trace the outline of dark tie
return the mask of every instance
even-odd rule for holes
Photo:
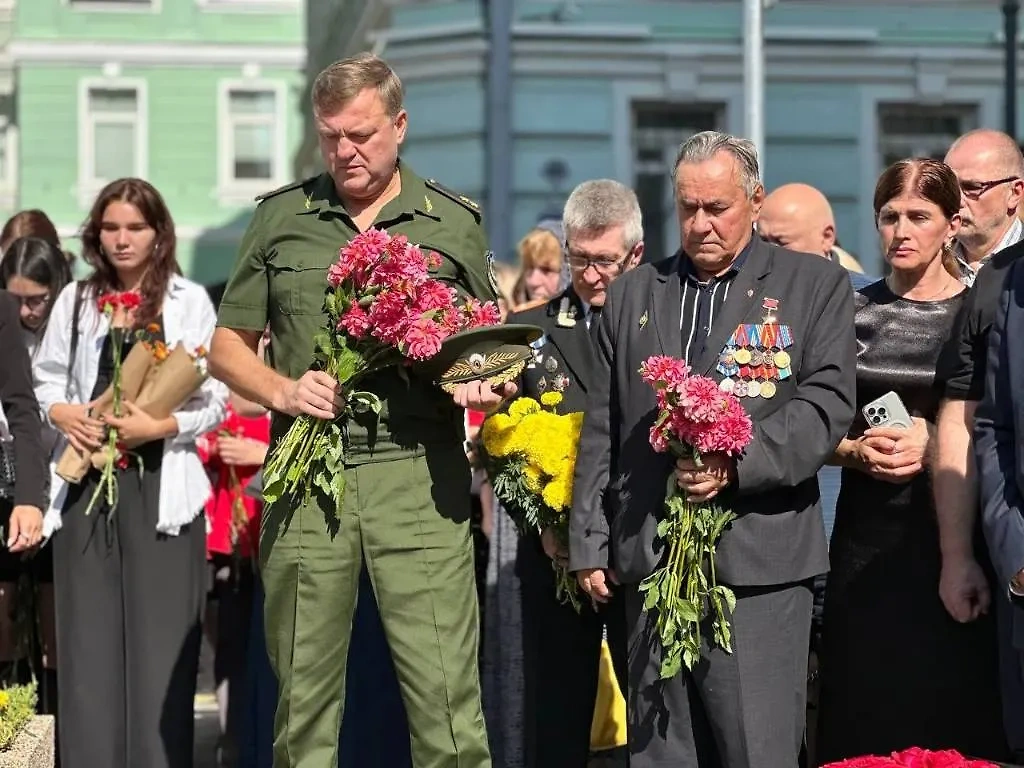
[[[596,345],[600,320],[601,307],[591,307],[589,315],[589,331],[591,338]]]

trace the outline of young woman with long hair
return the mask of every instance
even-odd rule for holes
[[[166,419],[154,419],[127,401],[121,418],[93,411],[93,403],[111,382],[115,370],[110,327],[126,328],[122,354],[127,356],[140,331],[172,348],[180,342],[190,351],[209,344],[217,318],[204,288],[181,277],[176,255],[173,219],[156,189],[140,179],[120,179],[100,191],[81,233],[83,258],[94,270],[85,282],[67,287],[57,300],[36,361],[37,395],[45,417],[79,451],[96,450],[107,428],[116,428],[129,460],[116,470],[119,498],[113,510],[102,502],[86,514],[100,475],[92,469],[79,484],[67,484],[53,473],[53,498],[46,519],[45,532],[60,528],[53,537],[58,659],[62,680],[59,698],[59,744],[63,768],[102,766],[106,768],[186,768],[192,764],[193,712],[205,587],[205,521],[201,514],[211,486],[196,451],[196,439],[222,421],[227,394],[225,387],[209,378],[183,407]],[[118,309],[110,319],[98,310],[97,297],[110,292],[134,291],[142,298],[136,309]]]

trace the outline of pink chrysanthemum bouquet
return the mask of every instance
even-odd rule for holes
[[[673,472],[668,477],[664,518],[658,523],[657,536],[664,541],[669,553],[665,564],[642,582],[639,590],[645,593],[645,611],[656,611],[656,627],[664,652],[660,675],[668,679],[680,671],[682,663],[691,670],[700,657],[701,621],[711,615],[714,643],[731,653],[731,631],[726,609],[730,614],[735,605],[735,596],[727,586],[717,584],[715,572],[716,546],[724,530],[736,515],[712,502],[697,504],[688,501]],[[666,356],[651,356],[639,369],[643,380],[655,388],[660,413],[650,431],[650,442],[655,451],[700,460],[701,455],[720,453],[732,456],[740,455],[752,439],[752,421],[735,396],[720,390],[714,379],[692,375],[684,361]]]
[[[287,495],[302,501],[316,488],[334,500],[339,514],[344,494],[345,455],[341,422],[357,413],[380,412],[382,403],[374,393],[358,391],[358,382],[369,374],[391,367],[434,358],[447,337],[472,328],[501,322],[497,304],[459,297],[454,288],[428,275],[440,262],[439,254],[424,252],[401,235],[394,236],[374,228],[359,234],[344,248],[326,273],[327,292],[324,308],[329,322],[315,335],[315,365],[340,382],[347,407],[335,422],[301,414],[271,451],[264,470],[264,499],[270,504]]]

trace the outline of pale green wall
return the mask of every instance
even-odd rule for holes
[[[161,191],[179,228],[179,260],[185,273],[208,284],[224,279],[235,256],[238,240],[255,206],[254,200],[218,200],[218,93],[221,80],[244,81],[242,66],[165,66],[122,64],[117,77],[146,82],[148,171],[145,177]],[[304,74],[300,69],[266,67],[258,54],[259,46],[279,48],[304,44],[303,2],[287,13],[203,10],[195,0],[159,0],[160,12],[85,11],[66,4],[66,0],[24,0],[18,3],[14,27],[15,42],[66,41],[70,43],[124,41],[136,44],[218,46],[234,45],[257,48],[251,62],[259,66],[258,82],[283,83],[286,97],[284,179],[291,180],[292,158],[301,141]],[[77,230],[89,210],[77,191],[79,168],[79,96],[82,79],[103,79],[103,67],[25,60],[16,65],[16,120],[19,130],[19,209],[38,207],[46,211],[63,231]],[[110,61],[118,63],[116,44],[111,47]],[[77,252],[77,240],[67,239],[68,248]],[[4,219],[14,211],[0,210]]]
[[[160,12],[136,11],[85,10],[67,4],[66,0],[20,0],[16,9],[15,30],[19,38],[58,40],[109,40],[179,42],[272,44],[277,45],[301,43],[304,39],[303,3],[298,3],[293,12],[282,13],[203,10],[195,0],[159,0]]]

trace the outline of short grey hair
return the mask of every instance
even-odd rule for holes
[[[673,185],[676,181],[679,167],[685,163],[698,163],[710,160],[720,152],[727,152],[736,160],[740,173],[740,181],[747,196],[751,198],[761,183],[757,150],[755,145],[749,140],[716,131],[704,131],[694,135],[680,144],[672,172]]]
[[[642,215],[637,197],[633,190],[618,181],[607,179],[584,181],[576,187],[568,197],[563,210],[562,224],[567,244],[577,236],[592,234],[598,235],[616,226],[622,226],[624,243],[627,251],[631,251],[643,238]]]

